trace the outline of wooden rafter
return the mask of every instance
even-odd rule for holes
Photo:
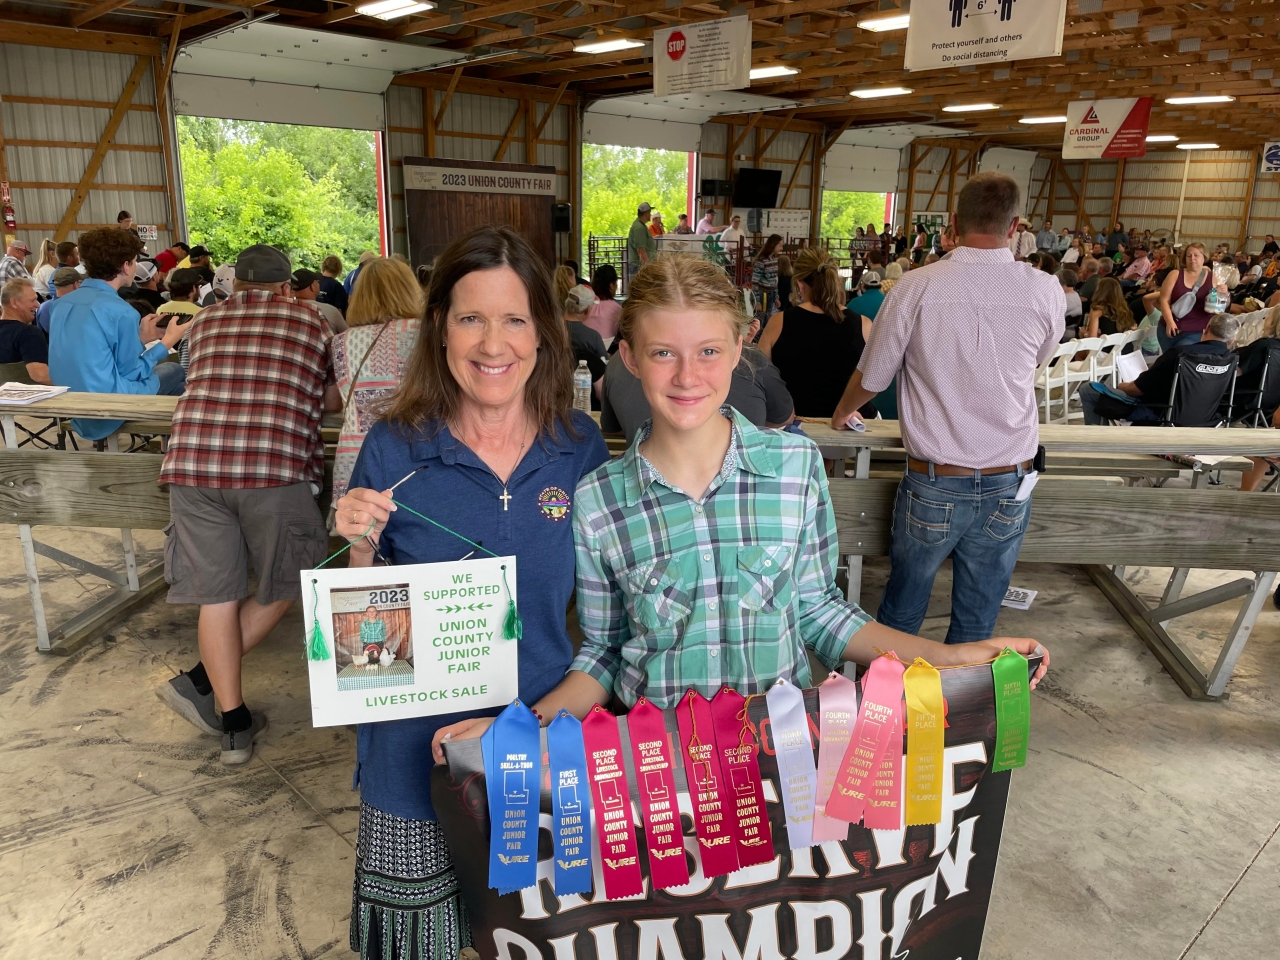
[[[127,112],[133,96],[150,62],[148,58],[138,57],[109,119],[89,160],[56,231],[54,239],[58,241],[65,240],[75,222],[80,209],[88,195],[90,186],[96,178],[108,149],[111,145]]]
[[[434,126],[438,129],[442,124],[447,109],[456,89],[463,72],[463,67],[459,66],[454,71],[452,75],[447,88],[444,93],[442,100],[435,118],[435,122]]]
[[[796,163],[783,198],[779,204],[779,208],[785,208],[797,182],[800,171],[804,165],[803,161],[806,152],[817,149],[818,141],[818,135],[810,133],[807,138],[806,142],[799,156],[800,162]],[[816,189],[816,185],[811,183],[810,188],[812,201],[812,192]]]
[[[528,101],[521,101],[513,117],[505,134],[496,151],[493,162],[501,162],[517,130],[522,119],[527,118],[527,111]]]
[[[70,23],[72,27],[78,28],[102,16],[128,4],[132,0],[104,0],[87,9],[72,16]]]
[[[757,158],[763,158],[769,148],[781,133],[789,126],[796,114],[796,110],[791,110],[784,116],[783,121],[779,126],[775,128],[768,138],[759,146],[756,154]]]

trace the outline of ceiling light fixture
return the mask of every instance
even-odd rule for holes
[[[879,88],[856,89],[849,92],[851,96],[861,99],[873,99],[909,95],[914,92],[912,88],[898,87],[883,87]]]
[[[357,13],[386,21],[409,15],[413,13],[426,11],[434,8],[436,4],[428,2],[415,2],[415,0],[376,0],[376,2],[363,4],[356,8]]]
[[[773,65],[762,67],[752,68],[749,72],[750,80],[766,79],[794,75],[800,72],[796,69],[791,67],[780,65]]]
[[[1188,150],[1211,150],[1220,148],[1217,143],[1209,142],[1204,142],[1200,143],[1177,143],[1177,149]]]
[[[644,41],[625,38],[614,39],[575,45],[573,48],[574,52],[588,54],[602,54],[643,47]]]
[[[1190,96],[1186,96],[1166,98],[1165,102],[1169,104],[1178,105],[1204,104],[1234,102],[1235,97],[1228,95],[1194,95]]]
[[[908,28],[910,18],[909,14],[901,14],[892,16],[858,21],[857,26],[862,29],[873,32],[885,32],[899,30]]]
[[[1145,141],[1149,143],[1176,142],[1180,139],[1177,135],[1167,134],[1154,134],[1146,136]]]
[[[1066,116],[1060,115],[1052,116],[1024,117],[1019,119],[1018,123],[1025,124],[1042,124],[1065,123],[1067,120]]]
[[[972,104],[962,104],[946,106],[942,108],[943,112],[954,113],[973,112],[999,110],[1001,105],[992,103],[976,103]]]

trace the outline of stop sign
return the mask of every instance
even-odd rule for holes
[[[684,34],[680,31],[676,29],[669,37],[667,43],[667,53],[670,59],[677,61],[681,59],[685,52],[686,46],[686,39]]]

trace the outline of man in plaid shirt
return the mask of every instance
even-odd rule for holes
[[[273,247],[261,244],[243,250],[236,261],[233,297],[201,312],[192,328],[186,392],[175,410],[171,440],[159,480],[170,485],[172,522],[166,531],[166,579],[170,585],[169,603],[200,603],[198,637],[202,661],[157,689],[159,697],[205,733],[222,737],[222,762],[236,765],[250,760],[254,738],[268,725],[265,715],[248,711],[241,696],[241,658],[271,631],[300,593],[300,571],[316,566],[326,554],[327,532],[315,500],[323,479],[322,413],[341,408],[328,360],[327,342],[333,335],[323,317],[290,297],[290,259]],[[255,594],[250,596],[247,566],[250,559],[258,580]],[[214,708],[214,693],[223,710],[219,720]]]
[[[11,279],[23,277],[31,277],[25,266],[25,258],[31,255],[31,251],[25,243],[15,238],[6,248],[4,257],[0,259],[0,285]]]

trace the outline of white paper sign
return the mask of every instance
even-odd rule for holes
[[[1262,173],[1273,173],[1280,172],[1280,141],[1271,141],[1264,145],[1262,156]]]
[[[317,621],[329,657],[308,662],[313,719],[316,727],[407,718],[503,706],[518,696],[518,640],[503,640],[503,626],[516,585],[515,557],[502,557],[442,563],[303,571],[304,623],[308,647]]]
[[[749,18],[744,15],[717,20],[684,24],[655,31],[653,40],[654,94],[659,97],[694,92],[744,89],[750,86],[751,26]]]
[[[495,171],[480,169],[469,170],[464,168],[427,165],[405,162],[403,166],[404,186],[406,190],[426,190],[499,194],[523,194],[556,196],[555,175],[515,171]]]
[[[158,227],[155,225],[136,225],[136,229],[138,233],[139,238],[144,241],[154,241],[158,239]]]
[[[1061,55],[1067,0],[915,0],[911,5],[904,64],[908,71],[914,71],[1009,62],[1017,60]]]
[[[762,211],[762,233],[766,235],[774,233],[792,237],[809,237],[811,225],[811,214],[810,210],[771,208]]]

